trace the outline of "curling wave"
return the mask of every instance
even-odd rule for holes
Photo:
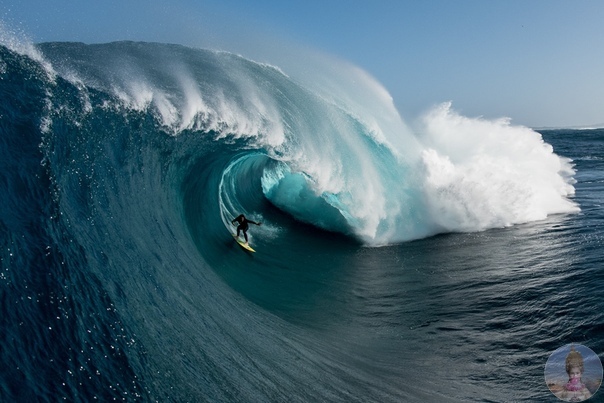
[[[491,121],[460,116],[445,103],[424,116],[414,135],[398,115],[384,89],[357,69],[342,64],[339,75],[361,84],[352,91],[343,86],[341,78],[323,87],[288,76],[278,68],[227,53],[164,45],[122,42],[105,45],[45,44],[39,48],[58,72],[82,89],[82,97],[87,98],[87,88],[99,89],[115,96],[122,105],[133,111],[152,110],[162,129],[176,136],[189,132],[205,135],[212,132],[218,144],[245,138],[241,152],[262,153],[271,161],[258,171],[264,196],[276,206],[300,220],[328,230],[350,234],[370,245],[380,245],[425,237],[439,232],[476,231],[542,219],[551,214],[576,211],[578,207],[567,198],[574,193],[571,162],[554,154],[538,133],[525,127],[513,126],[505,119]],[[245,164],[234,164],[243,176]],[[327,73],[319,79],[323,83],[330,78]],[[227,215],[235,212],[231,205]]]
[[[475,231],[539,219],[551,214],[575,211],[572,162],[555,154],[538,133],[505,120],[492,121],[459,116],[447,103],[436,108],[411,130],[400,117],[386,91],[365,73],[344,63],[314,77],[300,76],[228,53],[159,44],[124,42],[96,45],[49,43],[33,47],[4,42],[0,49],[2,185],[6,209],[2,210],[3,280],[11,292],[3,317],[7,330],[4,341],[12,346],[6,367],[25,387],[2,384],[2,392],[14,400],[52,400],[61,395],[70,400],[109,400],[141,395],[151,400],[206,401],[366,401],[441,400],[460,394],[457,381],[433,392],[433,381],[408,383],[417,376],[416,365],[439,381],[448,376],[425,359],[425,339],[435,336],[423,304],[426,288],[416,287],[415,269],[422,269],[439,245],[444,248],[433,267],[446,262],[455,245],[439,244],[410,245],[400,256],[390,248],[359,248],[359,244],[379,246],[451,231]],[[429,288],[431,308],[444,322],[461,320],[440,303],[462,302],[452,311],[467,312],[464,302],[476,289],[449,283],[439,274],[440,286]],[[242,212],[263,224],[249,232],[259,252],[253,257],[240,253],[229,234],[233,216]],[[477,245],[455,263],[464,268],[480,249]],[[510,300],[525,305],[525,294]],[[442,299],[450,291],[468,291]],[[23,359],[22,351],[32,351],[31,359]],[[404,264],[402,270],[399,257],[411,256]]]

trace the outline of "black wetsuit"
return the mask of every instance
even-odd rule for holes
[[[237,238],[242,230],[246,242],[248,242],[247,231],[249,227],[249,223],[257,225],[259,225],[260,224],[250,220],[249,220],[242,214],[236,218],[232,220],[232,224],[235,224],[235,222],[238,222],[239,224],[237,228]]]

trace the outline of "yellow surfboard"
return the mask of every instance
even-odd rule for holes
[[[249,244],[241,240],[234,234],[232,234],[238,244],[244,249],[250,252],[256,252]]]

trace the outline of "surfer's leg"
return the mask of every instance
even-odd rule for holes
[[[243,232],[246,243],[248,242],[248,237],[246,231],[244,230]]]

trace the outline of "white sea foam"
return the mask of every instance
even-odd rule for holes
[[[551,146],[543,141],[540,134],[526,127],[511,125],[509,119],[490,120],[464,117],[452,110],[450,103],[444,103],[423,117],[424,131],[421,139],[427,147],[421,154],[425,171],[424,193],[433,221],[445,231],[474,231],[543,219],[551,214],[578,211],[578,206],[567,198],[574,193],[573,181],[568,179],[573,172],[569,161],[555,154]]]

